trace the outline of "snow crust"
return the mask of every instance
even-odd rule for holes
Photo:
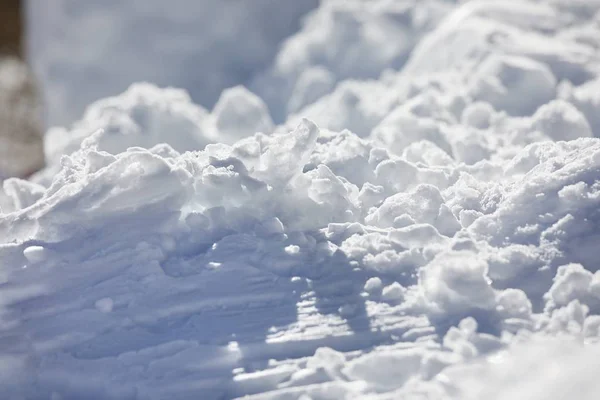
[[[596,375],[600,353],[600,266],[596,252],[600,241],[600,103],[597,90],[600,80],[600,3],[551,1],[324,1],[280,49],[271,66],[247,88],[237,86],[223,92],[212,110],[194,104],[185,91],[135,83],[124,94],[95,102],[72,128],[55,128],[46,135],[49,166],[29,181],[6,179],[0,218],[0,387],[9,397],[39,399],[378,399],[597,399],[600,389]]]

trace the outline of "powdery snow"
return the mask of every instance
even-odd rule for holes
[[[600,354],[600,265],[596,256],[600,238],[600,144],[598,86],[600,79],[600,3],[556,1],[328,1],[308,16],[304,27],[287,39],[272,63],[247,89],[239,86],[224,91],[212,109],[194,105],[185,91],[134,84],[125,93],[93,103],[73,127],[52,129],[47,135],[49,166],[29,180],[4,180],[0,218],[0,387],[7,398],[48,399],[255,399],[259,400],[398,399],[596,399],[600,394],[596,373]]]

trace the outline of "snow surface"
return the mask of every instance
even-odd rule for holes
[[[590,400],[599,398],[600,270],[597,253],[600,242],[600,108],[600,2],[585,1],[472,1],[456,3],[436,1],[328,1],[323,1],[298,32],[288,39],[269,68],[246,89],[238,86],[224,91],[212,110],[193,104],[186,92],[137,83],[121,95],[95,102],[72,128],[55,128],[46,135],[49,166],[30,180],[6,179],[0,219],[0,386],[7,399],[255,399],[266,400],[401,399]]]

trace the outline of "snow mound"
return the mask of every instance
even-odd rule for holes
[[[237,86],[223,92],[212,111],[193,104],[185,91],[138,83],[121,95],[95,102],[71,129],[59,128],[50,132],[49,166],[29,181],[14,179],[4,181],[0,219],[0,387],[7,396],[37,399],[335,399],[564,399],[577,392],[585,399],[598,398],[600,389],[592,373],[600,350],[600,265],[595,254],[600,238],[600,143],[593,89],[600,78],[595,45],[572,31],[585,28],[600,35],[596,17],[600,4],[477,1],[452,3],[406,1],[340,2],[324,1],[302,29],[284,45],[268,72],[249,89]],[[392,43],[397,28],[408,42]],[[272,85],[277,80],[285,82],[274,98]],[[358,53],[368,62],[353,69]]]

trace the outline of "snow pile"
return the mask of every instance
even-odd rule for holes
[[[70,129],[53,129],[47,137],[51,165],[30,181],[14,179],[3,182],[8,199],[0,214],[0,384],[4,393],[29,399],[591,399],[599,396],[600,388],[592,372],[597,364],[600,334],[600,265],[595,256],[600,234],[600,142],[594,89],[600,79],[595,33],[600,37],[599,7],[587,3],[471,1],[452,6],[435,2],[323,2],[304,27],[285,44],[257,91],[264,99],[239,86],[225,91],[212,110],[194,105],[183,91],[139,83],[121,95],[91,104],[84,117]],[[319,36],[314,24],[323,24],[323,32],[359,32],[357,44],[346,51],[364,51],[366,75],[348,71],[354,56],[344,52],[348,39],[342,35]],[[386,33],[393,20],[407,26],[407,14],[429,24],[400,31],[411,40],[396,48]],[[283,79],[280,96],[289,101],[300,92],[307,103],[272,112],[271,83]],[[311,70],[333,82],[327,93],[299,75]]]
[[[276,120],[284,119],[286,115],[299,111],[333,90],[338,82],[348,79],[367,79],[379,77],[384,70],[400,68],[406,61],[414,46],[425,33],[432,29],[451,8],[452,2],[445,0],[427,0],[423,1],[405,0],[394,1],[384,0],[367,1],[361,0],[325,0],[306,20],[302,30],[285,42],[271,67],[253,79],[251,86],[268,104]]]

